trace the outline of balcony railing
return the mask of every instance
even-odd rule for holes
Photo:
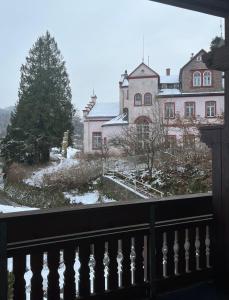
[[[7,262],[13,265],[12,270],[14,277],[13,292],[15,300],[24,300],[29,293],[32,300],[49,299],[97,299],[138,299],[151,296],[158,293],[210,278],[211,273],[213,250],[213,233],[212,196],[199,194],[194,196],[186,196],[149,201],[150,200],[87,206],[80,206],[76,208],[56,209],[1,215],[0,220],[0,300],[7,300]]]

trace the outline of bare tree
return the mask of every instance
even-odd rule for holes
[[[147,114],[151,117],[143,117],[138,118],[136,122],[123,129],[122,134],[115,137],[112,141],[113,145],[121,147],[124,154],[132,156],[137,155],[141,155],[143,160],[146,164],[150,176],[152,176],[152,170],[154,166],[156,158],[165,147],[165,137],[167,133],[167,127],[164,123],[162,114],[160,108],[159,101],[155,98],[151,111]]]

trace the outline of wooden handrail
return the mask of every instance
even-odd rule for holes
[[[30,256],[30,267],[33,273],[31,291],[33,295],[39,295],[36,299],[43,300],[43,292],[41,272],[43,266],[44,253],[47,257],[47,263],[49,270],[47,293],[51,299],[59,299],[60,291],[64,292],[64,299],[75,299],[78,292],[83,300],[93,295],[93,299],[115,299],[119,298],[134,299],[146,296],[156,289],[166,291],[165,281],[170,284],[180,284],[184,275],[184,282],[194,281],[198,278],[206,278],[209,272],[211,248],[209,247],[212,222],[212,196],[208,194],[199,194],[160,199],[91,205],[68,208],[33,211],[7,214],[0,216],[1,244],[3,256],[0,255],[0,265],[6,266],[6,257],[13,257],[14,267],[13,271],[15,278],[14,288],[15,300],[24,299],[26,291],[24,276],[26,269],[26,255]],[[188,248],[189,242],[196,246],[196,254],[200,252],[201,261],[196,260],[196,267],[199,263],[203,269],[195,280],[196,270],[188,259],[195,253]],[[58,272],[61,250],[66,268],[63,279],[65,285],[63,291],[59,288],[59,277]],[[179,262],[176,266],[181,273],[181,277],[178,281],[173,271],[174,260],[173,255],[168,258],[166,252],[166,248],[173,252]],[[81,265],[79,271],[80,275],[79,290],[75,287],[75,263],[77,253]],[[6,300],[6,269],[1,274],[0,290],[3,296],[0,300]],[[175,243],[179,243],[181,248],[186,244],[186,260],[179,252],[176,244],[170,244],[174,238],[174,232],[176,237]],[[104,271],[105,264],[109,270],[109,289],[105,292]],[[89,278],[89,266],[95,277],[93,285]],[[182,267],[186,261],[186,269],[190,268],[191,272],[187,277]],[[172,278],[168,281],[164,276],[168,273]],[[202,248],[198,248],[198,238],[201,242]],[[105,258],[106,250],[109,261]],[[162,258],[164,262],[162,271]],[[204,265],[207,259],[208,265]]]

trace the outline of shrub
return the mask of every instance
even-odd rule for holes
[[[80,165],[70,167],[67,169],[58,171],[54,173],[50,174],[45,174],[43,179],[45,187],[46,186],[56,188],[60,190],[65,190],[82,187],[83,185],[87,185],[88,183],[102,175],[102,165],[100,160],[95,160],[97,161],[82,161],[78,164]]]

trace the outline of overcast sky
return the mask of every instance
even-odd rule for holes
[[[121,74],[126,68],[130,73],[142,60],[142,40],[144,34],[145,46],[145,63],[150,56],[150,66],[160,74],[164,74],[167,67],[171,67],[173,73],[177,74],[180,68],[189,60],[191,52],[195,53],[202,48],[208,50],[211,39],[220,33],[220,22],[219,18],[155,3],[147,0],[43,0],[0,0],[0,34],[1,38],[0,55],[0,107],[6,107],[16,104],[20,77],[20,66],[24,62],[29,50],[38,37],[48,30],[55,38],[66,63],[67,70],[70,78],[74,105],[81,110],[86,105],[94,87],[99,102],[111,102],[118,101],[118,82]]]

